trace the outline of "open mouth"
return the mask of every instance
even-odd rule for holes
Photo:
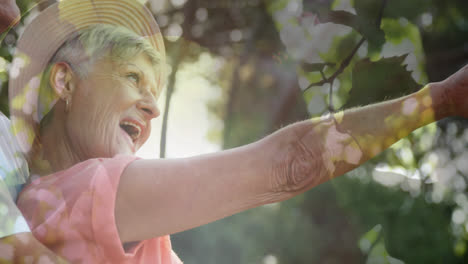
[[[134,124],[130,122],[124,121],[120,123],[120,127],[129,135],[133,142],[135,142],[139,137],[141,133],[141,128],[135,124]]]

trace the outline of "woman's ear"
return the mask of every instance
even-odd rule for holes
[[[51,69],[49,82],[51,86],[57,95],[62,99],[66,99],[70,98],[74,89],[74,76],[73,72],[71,68],[66,62],[60,62],[53,65]]]

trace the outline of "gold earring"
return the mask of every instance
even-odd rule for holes
[[[70,106],[68,98],[64,101],[66,101],[66,112],[69,112],[70,108]]]

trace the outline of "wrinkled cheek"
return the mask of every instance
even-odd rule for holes
[[[112,157],[118,154],[133,154],[130,147],[124,137],[119,125],[118,124],[118,119],[106,122],[106,126],[101,126],[96,132],[96,138],[98,139],[100,151],[98,151],[107,157]]]

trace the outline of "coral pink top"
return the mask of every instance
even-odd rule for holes
[[[33,180],[21,193],[18,200],[18,206],[24,215],[34,235],[38,240],[57,254],[74,263],[138,263],[177,264],[182,263],[172,250],[169,235],[142,241],[125,253],[117,231],[114,214],[116,194],[121,174],[128,164],[136,159],[136,157],[119,155],[113,158],[101,159],[91,159],[80,163],[66,170]]]

